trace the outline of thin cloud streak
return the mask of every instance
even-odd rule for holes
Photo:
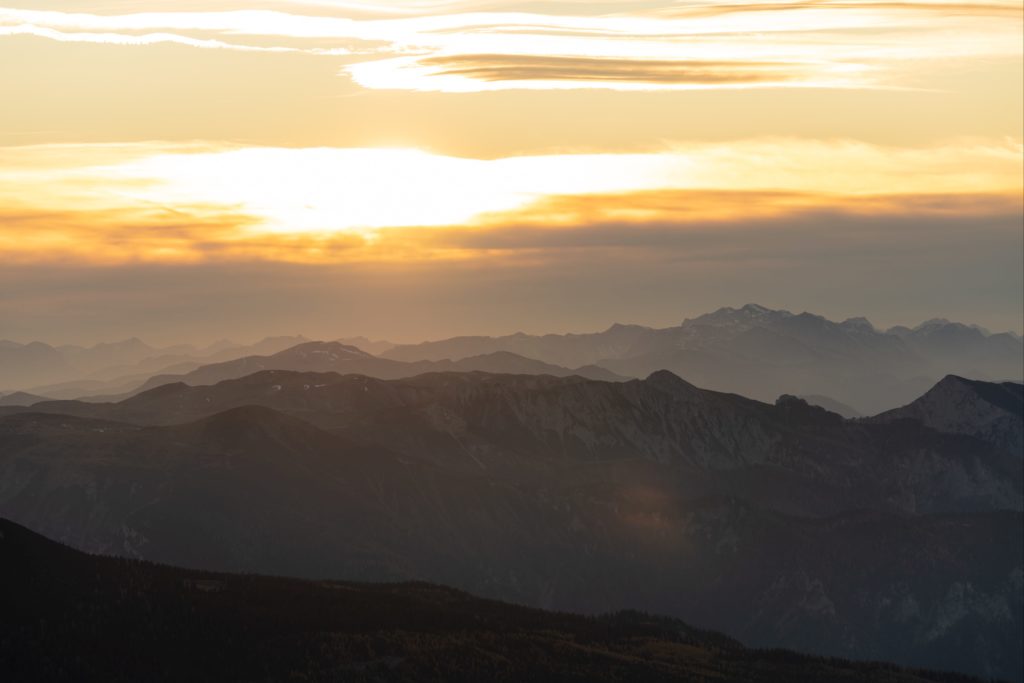
[[[365,60],[344,65],[342,72],[365,88],[452,92],[472,92],[492,90],[601,88],[619,90],[773,87],[872,88],[905,86],[908,74],[949,58],[1018,58],[1023,51],[1019,40],[1021,10],[1010,3],[848,2],[714,4],[680,7],[640,8],[634,14],[594,15],[471,11],[492,6],[473,3],[427,3],[398,18],[365,18],[362,3],[340,3],[331,7],[343,16],[318,16],[268,10],[145,13],[108,15],[0,8],[0,35],[29,34],[48,39],[132,45],[171,42],[196,47],[361,56]],[[224,36],[256,36],[275,40],[274,46],[251,46],[223,40]],[[419,14],[420,10],[435,9],[439,14]]]
[[[755,84],[779,84],[800,81],[814,74],[812,65],[793,62],[723,61],[699,60],[658,60],[531,56],[527,55],[471,54],[426,58],[417,61],[419,65],[430,68],[436,67],[438,76],[455,76],[488,82],[504,81],[593,82],[632,82],[638,84],[680,85],[687,84],[697,86]]]
[[[166,43],[206,49],[224,49],[251,52],[285,53],[306,51],[295,48],[280,46],[265,47],[237,44],[211,39],[200,39],[168,33],[149,33],[138,35],[130,35],[115,33],[102,33],[80,32],[68,33],[49,28],[26,24],[11,26],[0,26],[0,36],[16,36],[23,35],[39,37],[62,42],[75,42],[130,46],[152,45]]]

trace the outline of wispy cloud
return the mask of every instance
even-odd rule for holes
[[[309,15],[277,10],[90,14],[0,8],[0,35],[28,34],[56,40],[135,45],[170,42],[197,47],[249,50],[298,51],[331,55],[357,54],[363,61],[345,64],[342,71],[366,88],[464,92],[488,90],[600,88],[622,90],[773,87],[901,87],[921,65],[956,58],[1020,58],[1021,6],[1008,2],[853,2],[849,0],[786,2],[639,4],[627,13],[615,2],[605,6],[612,14],[583,14],[572,10],[583,5],[560,2],[563,14],[499,11],[505,4],[473,2],[382,3],[312,2],[323,14]],[[238,41],[244,36],[261,38],[258,46]],[[282,4],[294,9],[310,2]]]
[[[225,49],[256,52],[299,52],[299,49],[281,46],[258,46],[237,44],[213,39],[201,39],[164,32],[139,34],[101,33],[78,31],[71,33],[63,32],[55,29],[28,24],[19,24],[11,26],[0,26],[0,36],[13,36],[26,35],[40,37],[62,42],[75,42],[132,46],[151,45],[165,43],[208,49]]]
[[[555,89],[608,88],[645,90],[655,88],[694,88],[796,85],[827,83],[833,87],[856,82],[842,73],[848,71],[847,66],[827,63],[681,59],[621,59],[605,57],[573,57],[500,54],[458,54],[443,56],[379,61],[348,68],[358,82],[378,85],[391,83],[396,75],[406,81],[426,82],[447,90],[504,89],[535,86]]]

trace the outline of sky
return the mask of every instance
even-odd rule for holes
[[[591,331],[620,321],[665,326],[722,306],[756,303],[840,319],[864,315],[881,327],[944,317],[1020,333],[1024,326],[1024,11],[1018,0],[693,0],[503,2],[499,0],[268,0],[245,3],[222,0],[24,0],[0,8],[0,338],[84,344],[137,336],[159,344],[298,333],[321,338],[357,335],[408,341],[462,334]]]

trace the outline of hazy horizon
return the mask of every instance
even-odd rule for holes
[[[300,333],[318,337],[361,335],[408,342],[456,335],[593,331],[618,321],[665,327],[724,305],[750,302],[833,317],[866,316],[880,328],[942,317],[1024,333],[1024,53],[1021,6],[1017,2],[776,3],[448,0],[433,2],[282,0],[107,1],[11,0],[0,11],[0,91],[0,338],[85,343],[136,336],[161,344]]]
[[[295,328],[269,327],[265,333],[255,324],[248,333],[217,333],[218,326],[211,325],[209,334],[196,334],[192,336],[175,336],[174,331],[161,336],[139,334],[127,328],[122,336],[70,338],[18,337],[2,333],[5,328],[0,328],[0,340],[22,344],[41,342],[54,346],[72,345],[86,347],[136,338],[155,348],[185,345],[201,348],[225,341],[246,345],[274,337],[302,337],[316,341],[328,341],[361,337],[373,341],[400,344],[411,344],[463,336],[499,337],[520,333],[528,335],[560,335],[602,332],[614,325],[632,325],[660,329],[678,326],[686,320],[724,308],[740,308],[749,304],[761,305],[771,310],[787,310],[794,314],[808,313],[821,316],[833,322],[840,322],[852,318],[866,318],[880,333],[897,326],[913,328],[931,320],[945,319],[951,322],[980,327],[993,334],[1009,332],[1021,336],[1021,329],[985,325],[974,320],[947,315],[935,315],[907,320],[893,317],[891,321],[854,311],[829,314],[820,310],[765,304],[761,301],[735,301],[684,312],[676,316],[669,314],[651,316],[646,319],[605,319],[594,316],[580,317],[576,326],[567,326],[557,314],[552,315],[550,328],[539,322],[533,327],[500,326],[495,322],[489,330],[477,326],[472,322],[454,325],[454,331],[438,330],[436,334],[419,336],[411,332],[407,334],[380,334],[344,324],[316,323],[302,327],[300,322]]]

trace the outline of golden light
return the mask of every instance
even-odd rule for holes
[[[355,258],[432,259],[431,242],[439,231],[477,230],[526,224],[550,229],[604,220],[682,221],[718,220],[814,209],[873,210],[908,197],[1017,197],[1024,186],[1020,140],[963,140],[937,146],[897,148],[850,142],[767,139],[725,144],[695,143],[642,154],[561,154],[482,159],[452,157],[411,149],[367,148],[283,148],[161,144],[10,147],[0,168],[0,203],[8,213],[0,231],[0,244],[8,258],[39,259],[61,254],[83,260],[198,260],[231,256],[317,261]],[[977,210],[972,203],[953,204],[942,210]]]

